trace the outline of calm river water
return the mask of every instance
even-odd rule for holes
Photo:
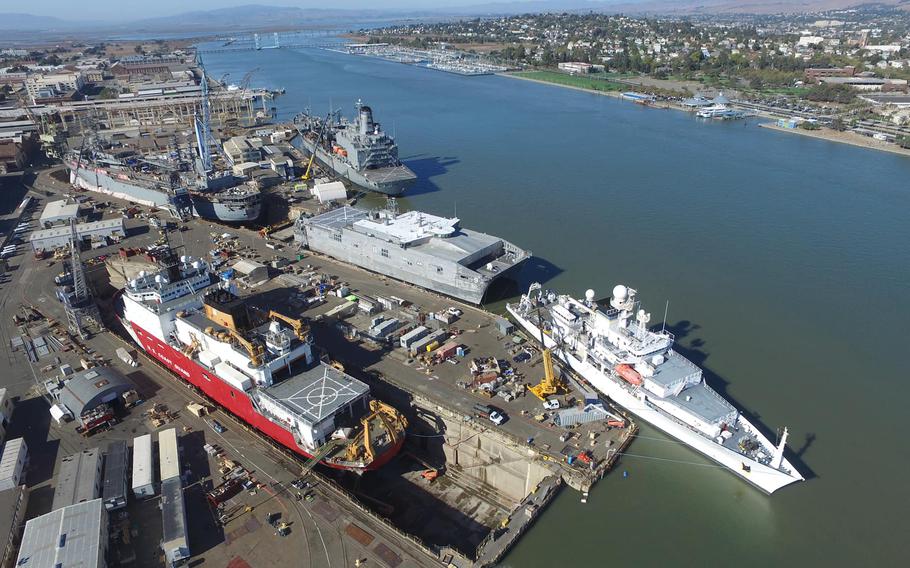
[[[907,561],[910,452],[906,427],[910,390],[906,353],[910,310],[910,158],[759,129],[754,122],[704,122],[684,113],[644,108],[611,98],[495,76],[470,78],[320,50],[276,50],[205,56],[212,77],[229,72],[234,82],[254,67],[253,86],[288,89],[277,101],[281,119],[307,107],[318,113],[342,106],[350,117],[357,98],[373,107],[376,119],[397,136],[403,159],[421,178],[402,205],[461,218],[466,226],[497,234],[533,251],[538,258],[520,274],[523,285],[539,278],[548,287],[581,295],[589,286],[605,297],[617,282],[635,287],[658,322],[669,299],[668,323],[684,351],[707,369],[709,383],[755,417],[770,432],[783,425],[791,427],[791,458],[809,480],[768,497],[646,426],[617,471],[597,486],[586,506],[573,491],[565,491],[504,563],[509,566],[554,566],[568,559],[588,565],[894,565]]]

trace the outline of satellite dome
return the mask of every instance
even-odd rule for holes
[[[585,297],[588,302],[593,302],[595,298],[595,291],[592,289],[587,289],[585,293]]]
[[[621,300],[625,299],[628,294],[628,290],[626,286],[620,284],[614,287],[613,291],[613,295],[616,299]]]

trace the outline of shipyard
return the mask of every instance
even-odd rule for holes
[[[898,262],[905,242],[908,50],[907,11],[885,5],[789,14],[719,14],[716,7],[674,5],[672,13],[519,13],[521,2],[497,15],[403,10],[221,5],[205,0],[191,12],[169,17],[167,5],[143,7],[114,27],[96,4],[60,9],[58,18],[0,13],[0,329],[7,368],[0,383],[0,566],[430,567],[555,566],[565,561],[638,565],[894,564],[900,556],[899,520],[892,511],[906,461],[894,423],[906,399],[899,358],[906,266]]]

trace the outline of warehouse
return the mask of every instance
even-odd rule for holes
[[[16,566],[45,567],[59,567],[78,566],[84,568],[101,568],[107,565],[105,561],[108,540],[107,515],[100,498],[62,508],[32,519],[26,523]]]
[[[242,259],[231,266],[236,273],[237,277],[243,279],[247,284],[252,285],[258,284],[268,280],[268,269],[265,265],[255,261],[247,259]]]
[[[40,217],[40,225],[45,228],[49,228],[55,225],[64,224],[68,225],[71,220],[78,218],[80,210],[78,203],[71,203],[66,200],[56,200],[48,203],[44,209]]]
[[[16,438],[9,441],[4,445],[2,457],[0,457],[0,491],[7,490],[22,484],[24,481],[24,471],[28,455],[26,442],[21,438]]]
[[[79,224],[75,225],[77,237],[84,241],[105,241],[110,238],[119,238],[125,236],[125,230],[122,218],[118,218]],[[50,250],[68,245],[72,234],[69,226],[34,231],[30,236],[29,240],[34,251],[42,250]]]
[[[63,458],[57,476],[57,483],[54,494],[52,510],[55,510],[96,499],[100,496],[102,484],[102,456],[99,448],[92,448]]]
[[[104,471],[102,495],[105,507],[108,511],[125,507],[127,503],[128,447],[125,440],[112,441],[108,446],[104,461]]]
[[[122,394],[134,388],[125,377],[114,369],[107,367],[100,367],[87,370],[75,374],[62,384],[51,385],[48,389],[48,393],[68,410],[71,415],[78,418],[102,404],[114,402],[120,398]]]

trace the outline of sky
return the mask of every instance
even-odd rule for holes
[[[113,20],[135,19],[171,15],[189,11],[197,11],[234,6],[255,4],[281,6],[291,6],[345,9],[381,8],[386,9],[423,9],[441,7],[466,6],[486,3],[492,0],[324,0],[320,1],[296,0],[135,0],[33,0],[26,2],[15,2],[11,0],[0,0],[0,12],[15,12],[77,20],[90,20],[94,19]]]

